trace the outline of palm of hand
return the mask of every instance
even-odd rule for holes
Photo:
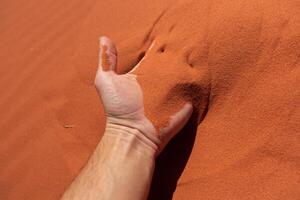
[[[104,108],[108,116],[112,116],[116,117],[129,119],[135,121],[140,121],[143,115],[143,97],[142,90],[140,86],[136,80],[135,75],[131,74],[118,75],[111,71],[106,72],[98,73],[98,77],[95,79],[100,82],[98,83],[101,96],[103,102]]]

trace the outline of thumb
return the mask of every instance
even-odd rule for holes
[[[108,71],[114,72],[116,71],[117,59],[117,51],[112,41],[108,38],[104,36],[99,38],[99,59],[98,68],[94,82],[98,90],[102,90],[101,89],[102,86],[109,82],[110,73],[102,73],[105,72],[110,72]]]
[[[181,110],[176,113],[176,114],[172,116],[169,122],[168,126],[165,127],[160,129],[159,134],[165,143],[163,146],[167,144],[184,126],[187,122],[191,116],[193,111],[193,107],[191,103],[186,103]]]
[[[99,60],[98,69],[100,69],[102,71],[110,71],[108,70],[116,71],[117,59],[117,51],[115,46],[111,40],[107,37],[103,36],[104,37],[100,37],[99,42]]]

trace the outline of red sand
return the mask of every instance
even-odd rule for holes
[[[101,137],[104,126],[103,110],[93,84],[98,58],[98,37],[105,34],[116,41],[119,57],[118,69],[122,72],[130,70],[146,52],[146,57],[135,72],[145,92],[145,102],[148,116],[159,123],[165,121],[164,117],[178,109],[183,101],[190,100],[202,114],[208,105],[208,112],[198,127],[196,140],[190,157],[174,194],[175,199],[300,199],[300,112],[299,68],[300,46],[300,4],[298,0],[274,1],[184,1],[135,0],[123,1],[82,1],[26,0],[14,1],[5,0],[1,3],[0,40],[1,72],[0,83],[0,128],[1,132],[0,161],[0,199],[16,200],[21,199],[57,199],[81,169]],[[154,39],[154,47],[147,50]]]

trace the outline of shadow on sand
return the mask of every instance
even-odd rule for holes
[[[148,200],[171,200],[174,192],[176,188],[177,182],[183,171],[186,165],[192,150],[194,143],[198,124],[197,119],[198,114],[194,112],[192,116],[186,125],[169,143],[157,158],[156,161],[156,165],[151,186],[148,198]]]

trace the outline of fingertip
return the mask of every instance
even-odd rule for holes
[[[187,102],[183,107],[182,109],[184,113],[190,117],[193,112],[193,106],[191,102]]]
[[[109,38],[106,36],[100,36],[99,41],[100,45],[102,42],[102,44],[109,41]]]
[[[184,124],[188,121],[191,116],[193,112],[193,107],[192,103],[188,102],[186,103],[185,103],[181,109],[171,117],[171,122],[173,122],[175,124]]]

